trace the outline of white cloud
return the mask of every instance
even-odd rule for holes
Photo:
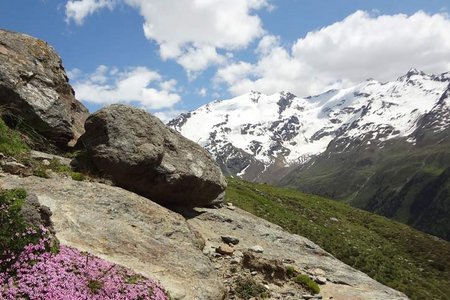
[[[203,87],[203,89],[202,87],[199,91],[198,89],[198,96],[199,94],[202,98],[203,97],[207,96],[208,92],[208,91],[207,89]]]
[[[81,74],[82,76],[82,72],[81,70],[77,68],[74,68],[68,71],[67,72],[67,76],[68,76],[70,80],[74,80],[78,78]]]
[[[198,72],[202,71],[212,64],[223,64],[227,59],[223,56],[218,54],[215,47],[209,46],[205,46],[203,47],[191,47],[188,49],[186,49],[186,52],[182,54],[177,58],[177,62],[186,70],[189,78],[193,79],[197,76]]]
[[[153,113],[158,118],[165,123],[166,123],[173,119],[177,117],[181,114],[187,111],[183,110],[163,110],[165,111],[160,111]]]
[[[156,72],[144,67],[135,67],[125,71],[120,71],[116,68],[111,68],[101,65],[91,74],[85,74],[72,84],[76,93],[77,98],[87,102],[99,104],[126,103],[136,103],[146,109],[159,109],[172,107],[181,100],[181,96],[175,92],[176,85],[176,81],[172,79],[166,81]]]
[[[447,14],[430,15],[421,11],[409,16],[403,14],[372,16],[367,12],[358,11],[343,20],[310,33],[295,42],[290,50],[280,45],[279,38],[268,36],[262,38],[255,53],[259,56],[257,63],[237,62],[219,69],[216,74],[215,81],[226,83],[231,93],[239,94],[252,90],[258,90],[267,93],[272,93],[282,90],[288,90],[302,96],[318,93],[330,88],[340,87],[356,83],[370,77],[383,81],[391,80],[413,67],[434,73],[444,72],[450,70],[450,20]]]
[[[226,58],[230,53],[224,55],[218,54],[219,50],[227,52],[247,47],[250,43],[264,34],[261,19],[253,12],[263,9],[272,10],[273,6],[269,4],[269,0],[137,0],[69,0],[66,5],[66,21],[74,20],[77,24],[82,24],[85,18],[96,11],[106,8],[113,9],[118,2],[127,4],[139,10],[144,19],[143,29],[146,37],[158,44],[160,56],[163,60],[173,59],[183,66],[190,76],[194,76],[199,72],[212,65],[224,63]]]
[[[71,0],[66,3],[65,8],[66,22],[74,21],[76,24],[81,25],[83,24],[86,17],[94,13],[99,10],[106,8],[112,10],[116,4],[116,0]]]

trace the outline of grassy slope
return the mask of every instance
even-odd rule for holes
[[[450,204],[447,187],[450,182],[448,175],[450,163],[450,143],[428,145],[424,147],[413,147],[409,144],[392,142],[383,149],[362,149],[354,150],[348,153],[341,153],[319,157],[311,167],[297,170],[288,175],[280,184],[311,193],[343,201],[352,205],[405,223],[419,229],[450,240]]]
[[[280,225],[290,232],[299,234],[308,238],[344,262],[362,271],[378,281],[403,292],[413,299],[450,299],[450,243],[425,234],[405,225],[349,206],[345,204],[330,200],[321,197],[304,194],[294,190],[278,188],[263,184],[253,184],[236,179],[230,178],[226,196],[228,201],[258,216]],[[335,217],[338,223],[329,219]]]

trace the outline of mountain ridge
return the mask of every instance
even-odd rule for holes
[[[318,95],[300,98],[289,92],[283,92],[267,95],[255,91],[227,100],[216,100],[170,121],[168,125],[208,149],[218,161],[238,155],[245,156],[240,149],[255,159],[245,158],[246,163],[235,166],[221,166],[226,174],[240,176],[248,180],[258,180],[256,174],[245,174],[245,168],[266,169],[270,166],[280,164],[284,167],[303,164],[314,156],[324,152],[331,145],[337,147],[336,151],[343,151],[348,144],[348,140],[367,139],[368,144],[373,141],[380,142],[397,137],[410,136],[416,128],[419,118],[432,110],[448,88],[450,83],[450,72],[437,75],[430,75],[416,69],[412,69],[395,81],[382,83],[370,78],[352,87],[339,90],[331,90]]]
[[[268,96],[254,91],[228,100],[215,101],[170,121],[168,125],[206,148],[214,157],[226,175],[237,176],[249,181],[269,183],[294,188],[304,192],[325,196],[406,223],[427,232],[450,240],[449,208],[450,190],[445,170],[450,166],[450,72],[434,75],[413,69],[394,81],[383,83],[370,79],[348,88],[330,91],[303,99],[285,91]]]

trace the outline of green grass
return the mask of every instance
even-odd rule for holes
[[[11,156],[15,156],[29,151],[29,148],[22,138],[21,134],[17,131],[11,129],[6,125],[2,119],[0,119],[0,152],[6,155]]]
[[[76,172],[71,172],[71,178],[74,180],[78,181],[82,181],[86,178],[85,177],[82,173]]]
[[[308,195],[291,189],[276,188],[269,185],[248,183],[234,178],[229,178],[229,183],[226,195],[226,200],[241,208],[281,226],[290,232],[304,236],[316,243],[342,261],[360,270],[382,283],[405,293],[412,299],[450,299],[450,243],[423,233],[401,223],[351,207],[345,204],[317,196]],[[338,221],[331,221],[335,217]]]
[[[296,276],[293,280],[295,280],[293,281],[301,285],[308,290],[314,294],[318,294],[320,293],[320,289],[318,284],[307,275],[302,275],[304,274]]]

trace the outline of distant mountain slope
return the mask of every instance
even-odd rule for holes
[[[227,175],[236,175],[249,181],[270,182],[345,201],[355,206],[393,218],[412,225],[422,230],[450,239],[450,196],[448,178],[450,163],[450,72],[437,75],[427,74],[412,68],[408,73],[394,81],[383,83],[370,79],[350,88],[330,91],[313,97],[301,98],[287,92],[283,92],[268,96],[254,91],[232,99],[212,102],[192,112],[184,114],[169,122],[170,126],[209,150]]]
[[[230,178],[226,196],[226,200],[254,214],[281,226],[289,231],[306,237],[319,245],[339,259],[352,266],[364,272],[378,281],[403,292],[412,299],[450,299],[450,243],[432,236],[417,231],[403,224],[333,201],[317,196],[308,195],[291,189],[278,188],[265,184],[250,183],[234,178]]]
[[[439,110],[438,101],[450,83],[450,72],[435,76],[413,69],[394,82],[382,83],[371,79],[350,88],[339,90],[332,90],[314,97],[300,98],[288,92],[277,93],[269,96],[256,92],[251,92],[229,100],[220,100],[207,104],[192,112],[186,113],[169,122],[170,126],[192,140],[199,143],[212,153],[228,174],[237,174],[246,179],[255,180],[269,170],[271,166],[291,166],[305,163],[314,156],[322,153],[332,144],[338,152],[355,146],[354,142],[378,145],[390,139],[409,136],[420,125],[418,121],[433,110]],[[440,126],[447,126],[443,120]]]

